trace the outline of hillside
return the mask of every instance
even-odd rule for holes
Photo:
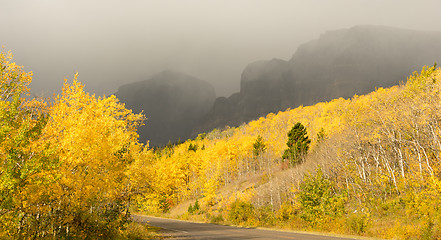
[[[277,59],[257,61],[248,65],[243,71],[240,84],[240,92],[234,94],[227,98],[218,98],[205,119],[202,129],[206,131],[227,125],[236,126],[265,115],[271,112],[275,113],[303,105],[309,105],[342,97],[346,98],[358,94],[366,94],[380,87],[388,87],[396,85],[413,71],[425,65],[431,65],[441,60],[441,32],[426,32],[400,29],[389,27],[361,25],[346,29],[325,32],[318,39],[302,44],[288,61]]]
[[[441,236],[440,227],[441,212],[439,208],[441,196],[440,180],[441,172],[440,156],[441,120],[441,70],[433,67],[411,75],[405,84],[384,89],[380,88],[371,93],[346,99],[340,98],[306,107],[301,107],[267,116],[235,128],[229,128],[223,131],[216,130],[193,140],[148,154],[149,164],[138,163],[140,173],[150,177],[143,179],[150,184],[150,190],[135,200],[139,210],[151,213],[173,211],[176,205],[182,218],[196,218],[208,221],[257,226],[275,226],[284,228],[338,232],[385,238],[412,239],[437,239]],[[300,162],[291,163],[281,158],[287,147],[287,133],[298,122],[304,125],[311,142],[308,152]],[[193,209],[194,199],[198,199],[199,209]]]

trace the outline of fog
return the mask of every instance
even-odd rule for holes
[[[215,87],[217,96],[228,96],[232,93],[238,91],[241,72],[247,64],[256,60],[278,58],[289,59],[300,44],[318,38],[324,31],[351,27],[360,24],[384,25],[403,28],[433,31],[441,31],[441,0],[311,0],[307,1],[293,0],[178,0],[140,1],[132,0],[123,1],[85,0],[0,0],[0,45],[13,52],[17,64],[25,66],[25,71],[34,71],[34,79],[31,86],[33,94],[47,96],[60,91],[64,78],[72,79],[74,73],[79,71],[79,78],[86,86],[86,90],[101,95],[114,93],[121,84],[144,80],[165,69],[181,71],[211,83]]]

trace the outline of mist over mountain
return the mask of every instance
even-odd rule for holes
[[[377,26],[356,26],[352,28],[325,32],[317,39],[301,45],[289,61],[278,59],[259,61],[250,64],[243,70],[240,86],[240,92],[234,94],[227,98],[218,98],[209,113],[205,118],[200,131],[208,131],[216,127],[235,126],[267,114],[297,107],[301,105],[310,105],[322,101],[327,101],[341,97],[347,98],[357,94],[364,94],[372,91],[376,88],[396,85],[405,80],[408,75],[426,65],[432,66],[435,62],[441,60],[441,33],[407,30],[389,27]]]
[[[195,136],[199,133],[226,126],[236,126],[262,116],[302,105],[309,105],[342,97],[347,98],[357,94],[364,94],[372,91],[376,88],[397,85],[413,72],[425,65],[432,65],[441,59],[441,32],[427,32],[401,29],[389,27],[364,25],[350,28],[325,32],[317,39],[301,45],[289,60],[276,59],[256,61],[247,65],[241,74],[240,91],[228,97],[215,98],[213,87],[208,83],[180,73],[167,71],[161,73],[146,81],[121,86],[116,94],[125,105],[137,112],[144,111],[148,118],[146,125],[139,130],[141,141],[150,140],[153,146],[165,145],[170,140],[175,143],[179,138],[183,140]]]
[[[179,139],[185,140],[191,137],[192,130],[200,123],[200,119],[208,112],[215,99],[215,92],[213,86],[207,82],[185,74],[173,71],[164,71],[154,76],[148,80],[125,85],[121,86],[115,95],[130,109],[137,113],[143,111],[147,119],[144,126],[139,127],[138,132],[140,136],[140,141],[144,142],[149,139],[151,146],[158,146],[165,145],[170,141],[175,143]]]

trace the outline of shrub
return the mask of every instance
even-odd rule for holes
[[[132,222],[132,223],[128,224],[127,228],[123,231],[121,232],[120,236],[115,239],[122,240],[135,240],[154,239],[154,237],[157,237],[155,232],[159,230],[155,227],[150,226]]]
[[[216,224],[224,222],[224,219],[222,215],[220,215],[214,216],[214,215],[210,217],[210,223],[214,223]]]
[[[231,222],[235,224],[240,224],[245,223],[253,219],[254,219],[254,206],[250,203],[244,201],[238,200],[237,200],[231,204],[231,209],[229,212],[228,217]]]
[[[325,177],[321,169],[319,167],[315,175],[306,175],[300,186],[299,197],[302,212],[300,217],[313,226],[325,222],[330,218],[341,216],[344,211],[345,196],[336,194],[331,182],[327,179]]]
[[[285,221],[293,219],[294,217],[295,216],[299,214],[299,210],[300,210],[298,205],[293,205],[292,203],[288,202],[283,202],[281,206],[277,213],[277,218],[281,221]]]
[[[274,212],[272,210],[272,206],[270,205],[267,205],[260,207],[257,209],[256,210],[256,216],[259,221],[260,224],[264,225],[268,225],[270,226],[274,224],[275,222]]]
[[[347,223],[349,227],[352,232],[359,235],[365,232],[368,226],[369,217],[365,214],[359,213],[355,213],[348,216],[347,221],[349,223]]]

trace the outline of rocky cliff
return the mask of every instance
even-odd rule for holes
[[[441,59],[441,33],[417,31],[378,26],[356,26],[351,28],[326,32],[317,39],[301,45],[289,60],[276,59],[251,62],[243,71],[240,83],[240,91],[227,98],[221,97],[216,99],[213,87],[208,83],[184,74],[168,71],[162,72],[149,80],[122,86],[116,94],[127,106],[137,112],[144,111],[148,119],[145,126],[139,130],[141,142],[149,139],[153,146],[165,145],[170,141],[175,142],[180,138],[184,140],[201,132],[207,132],[215,128],[221,128],[227,125],[236,126],[262,116],[302,105],[309,105],[342,97],[348,98],[356,94],[364,94],[372,91],[376,88],[393,86],[404,80],[409,74],[425,65],[432,65]]]
[[[144,142],[149,139],[151,146],[159,146],[166,145],[169,141],[176,142],[180,139],[185,140],[191,137],[193,131],[200,123],[202,116],[206,115],[212,106],[215,100],[215,93],[214,89],[209,83],[188,75],[182,73],[171,71],[164,71],[154,76],[148,80],[125,85],[121,86],[115,95],[130,109],[137,113],[143,111],[147,119],[144,126],[139,128],[140,141]]]
[[[235,126],[267,114],[303,105],[308,105],[341,97],[350,97],[356,94],[365,94],[379,87],[389,87],[405,80],[408,75],[426,65],[432,66],[435,62],[441,60],[441,33],[416,31],[378,26],[356,26],[352,28],[326,32],[317,39],[301,45],[290,60],[286,61],[278,59],[259,61],[249,64],[244,70],[241,77],[240,92],[234,94],[228,98],[218,98],[204,120],[201,131],[208,131],[215,127],[221,127],[226,125]]]

